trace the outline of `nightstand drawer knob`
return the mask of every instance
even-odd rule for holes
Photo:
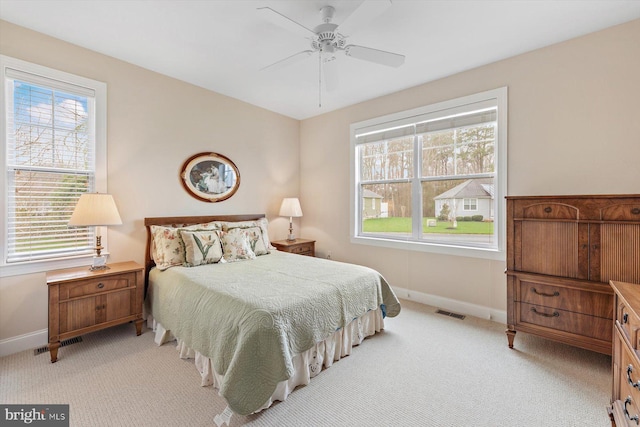
[[[96,286],[100,289],[104,288],[104,284],[102,283],[100,283]]]

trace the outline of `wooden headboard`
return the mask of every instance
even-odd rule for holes
[[[257,220],[266,216],[263,214],[242,214],[238,215],[199,216],[156,217],[145,218],[144,222],[147,234],[145,258],[145,289],[148,282],[148,273],[155,264],[151,254],[151,245],[152,241],[151,230],[152,225],[176,227],[192,225],[216,221],[227,221],[232,222]]]

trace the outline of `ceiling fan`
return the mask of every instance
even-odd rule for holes
[[[391,4],[391,0],[364,0],[359,7],[339,25],[332,22],[335,12],[335,8],[328,5],[321,8],[320,12],[322,23],[312,29],[305,26],[269,7],[258,8],[270,21],[279,26],[294,32],[310,40],[310,49],[299,52],[264,67],[260,70],[269,70],[280,69],[305,59],[317,53],[319,68],[319,102],[321,107],[321,90],[323,77],[327,91],[332,91],[338,87],[338,74],[335,66],[337,53],[342,53],[346,56],[392,67],[398,67],[402,65],[405,59],[404,55],[357,45],[347,44],[346,39],[360,27],[386,10]]]

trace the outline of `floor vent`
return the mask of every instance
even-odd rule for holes
[[[62,347],[73,344],[77,343],[82,342],[82,337],[80,336],[61,341],[60,347]],[[47,345],[42,347],[41,347],[34,350],[34,356],[36,356],[40,354],[45,353],[49,351],[49,346]]]
[[[466,316],[461,314],[450,312],[438,309],[436,312],[438,314],[456,318],[461,320],[465,319]]]

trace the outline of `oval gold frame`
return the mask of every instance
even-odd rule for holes
[[[205,152],[196,154],[186,160],[183,164],[180,176],[183,186],[187,192],[195,198],[202,201],[215,203],[225,200],[233,196],[238,189],[240,184],[240,174],[238,169],[234,163],[228,158],[220,154],[211,152]]]

